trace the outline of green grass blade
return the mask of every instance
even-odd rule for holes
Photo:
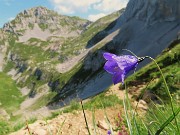
[[[130,108],[130,104],[128,96],[127,88],[126,87],[126,82],[125,85],[125,98],[123,100],[123,104],[125,113],[126,119],[129,129],[130,135],[133,135],[133,131],[130,118],[128,114],[128,108]]]
[[[174,119],[175,119],[175,117],[179,114],[180,110],[180,106],[176,112],[175,110],[175,116],[174,114],[169,117],[160,127],[155,134],[155,135],[159,135],[166,126]]]
[[[128,108],[129,108],[132,115],[132,119],[134,126],[131,127],[134,127],[137,132],[135,133],[138,135],[140,135],[139,130],[137,124],[135,113],[135,109],[134,112],[131,106],[131,102],[130,104],[128,93],[126,89],[126,100],[128,104]],[[132,133],[134,132],[132,128],[132,132],[133,131]]]
[[[52,135],[51,129],[47,121],[47,119],[45,119],[46,124],[48,128],[49,135]]]
[[[91,135],[90,131],[87,120],[85,113],[84,108],[82,101],[81,99],[81,103],[80,101],[82,109],[84,118],[85,120],[86,125],[88,132],[89,135]]]
[[[148,58],[152,60],[156,65],[162,77],[165,87],[165,89],[168,95],[169,95],[171,108],[172,109],[172,113],[174,114],[175,123],[178,131],[179,133],[179,128],[176,117],[175,118],[176,115],[175,114],[174,107],[172,101],[173,103],[172,98],[172,97],[168,86],[163,73],[162,72],[162,71],[160,67],[156,61],[156,60],[149,56],[145,56],[145,58]]]
[[[164,114],[160,108],[153,102],[152,103],[156,108],[160,116],[161,115],[162,116],[161,119],[166,119],[166,114]],[[175,128],[175,127],[172,123],[168,123],[172,125],[171,126]],[[165,105],[163,105],[164,110],[165,109]],[[167,111],[168,111],[167,107],[166,110]],[[160,118],[158,117],[157,115],[158,119]]]
[[[112,135],[114,135],[112,127],[110,121],[108,117],[104,106],[102,102],[101,103],[101,104],[103,108],[104,114],[106,119],[106,123],[107,123]]]
[[[128,126],[130,134],[131,135],[132,135],[132,128],[129,118],[127,110],[127,105],[126,107],[125,99],[123,99],[123,103],[125,114],[126,119]]]
[[[65,118],[60,127],[58,130],[57,135],[59,135],[60,132],[65,122],[66,118]]]
[[[94,135],[96,135],[97,131],[96,123],[95,116],[95,109],[93,107],[92,112],[92,119],[94,130]]]

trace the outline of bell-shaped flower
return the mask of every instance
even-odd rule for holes
[[[118,56],[114,54],[108,53],[107,52],[103,54],[104,57],[107,61],[104,66],[104,69],[109,73],[113,75],[112,80],[114,84],[116,84],[120,82],[124,83],[125,76],[132,70],[135,69],[138,63],[138,58],[134,56],[130,55],[126,55]]]

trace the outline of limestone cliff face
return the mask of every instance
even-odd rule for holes
[[[172,41],[177,39],[177,36],[180,31],[180,1],[178,0],[130,0],[124,13],[118,20],[116,26],[116,28],[121,30],[120,31],[114,38],[114,42],[115,40],[116,42],[114,45],[116,49],[126,48],[131,50],[137,54],[140,55],[149,55],[153,57],[155,57],[172,42]],[[118,28],[117,27],[118,25],[120,27]]]
[[[94,46],[96,46],[92,52],[87,55],[84,62],[84,70],[91,71],[92,75],[94,73],[97,75],[90,78],[88,78],[82,87],[78,86],[76,91],[77,91],[81,98],[85,98],[92,95],[96,94],[110,86],[112,83],[111,77],[105,72],[103,72],[102,67],[105,61],[102,55],[104,51],[114,53],[118,55],[130,53],[121,50],[126,49],[133,51],[137,56],[144,56],[148,55],[154,58],[158,55],[174,41],[178,39],[180,31],[180,0],[130,0],[128,4],[124,13],[115,21],[112,23],[114,24],[112,28],[105,31],[108,35],[106,36]],[[150,61],[146,60],[139,64],[137,68],[142,67]],[[69,93],[74,93],[70,89],[69,87]]]
[[[125,10],[121,16],[114,22],[114,26],[110,29],[102,31],[101,33],[107,33],[99,42],[105,43],[105,46],[101,47],[103,48],[96,53],[96,59],[94,53],[89,54],[85,62],[85,69],[98,70],[102,66],[103,60],[99,61],[102,57],[102,50],[109,51],[119,54],[122,53],[122,48],[126,48],[134,52],[138,55],[149,55],[155,57],[164,49],[174,40],[178,37],[178,33],[180,32],[180,0],[130,0]],[[97,39],[97,36],[92,38]],[[94,67],[94,63],[96,63]]]
[[[145,21],[148,25],[150,25],[157,22],[166,21],[173,21],[179,19],[180,19],[180,1],[178,0],[130,0],[127,6],[126,10],[124,14],[124,18],[126,22],[127,21],[133,18],[137,18],[137,19]]]

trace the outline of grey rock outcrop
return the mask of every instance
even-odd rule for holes
[[[114,42],[117,42],[114,44],[115,48],[120,50],[125,47],[126,48],[134,52],[138,55],[140,56],[145,55],[149,55],[153,57],[155,57],[172,42],[172,41],[177,39],[177,36],[180,30],[180,1],[178,0],[130,0],[124,13],[118,20],[116,24],[116,29],[118,25],[120,30],[120,31],[114,38]]]
[[[164,21],[173,21],[177,19],[180,19],[180,1],[178,0],[130,0],[127,6],[127,8],[124,14],[124,18],[126,22],[127,21],[133,18],[136,18],[140,20],[147,21],[145,22],[149,25],[151,25],[154,23]]]

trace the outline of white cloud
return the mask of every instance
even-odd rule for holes
[[[93,22],[97,20],[102,17],[106,16],[106,14],[102,13],[98,14],[90,15],[88,17],[88,20],[93,21]]]
[[[121,8],[126,7],[127,4],[129,0],[49,0],[52,4],[53,5],[55,10],[61,14],[68,14],[66,15],[72,14],[77,15],[75,14],[80,14],[84,15],[86,14],[89,20],[94,21],[108,14],[121,9]]]
[[[4,0],[2,1],[6,4],[4,5],[10,6],[11,4],[14,0]]]
[[[100,3],[93,5],[93,8],[98,10],[101,11],[108,13],[110,13],[114,11],[119,10],[124,7],[126,7],[126,6],[128,2],[128,0],[102,0]]]
[[[14,17],[10,17],[9,16],[8,21],[10,21],[14,19],[16,18]]]
[[[58,6],[55,6],[55,10],[61,13],[66,13],[70,14],[74,13],[74,9],[73,11],[71,7],[69,7],[60,5],[56,5]]]
[[[78,11],[81,12],[87,12],[88,10],[89,9],[90,9],[93,4],[97,4],[102,0],[50,0],[54,6],[55,8],[55,10],[59,11],[57,12],[68,14],[73,13]]]

